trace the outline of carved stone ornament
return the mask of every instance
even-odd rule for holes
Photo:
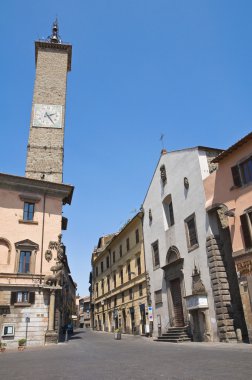
[[[48,262],[52,260],[52,254],[51,250],[47,249],[49,250],[46,250],[45,254],[45,258]]]
[[[165,184],[167,181],[166,170],[165,165],[162,165],[160,168],[160,174],[163,185],[165,185]]]
[[[184,186],[187,191],[189,188],[189,181],[187,177],[184,177]]]
[[[193,295],[200,294],[206,294],[206,290],[204,285],[201,279],[200,272],[196,266],[196,264],[192,275],[192,293]]]

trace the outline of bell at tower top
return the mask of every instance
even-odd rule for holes
[[[35,41],[35,62],[37,66],[38,51],[41,50],[54,50],[63,52],[64,51],[68,54],[68,58],[67,71],[71,71],[72,46],[72,45],[68,43],[62,42],[59,32],[58,20],[56,19],[53,24],[52,29],[52,34],[45,39],[41,39],[37,41]]]
[[[53,24],[52,30],[52,34],[49,36],[47,40],[50,42],[55,43],[61,43],[61,39],[58,33],[59,30],[58,23],[57,17]]]

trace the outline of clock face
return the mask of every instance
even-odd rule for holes
[[[62,128],[62,107],[63,106],[59,105],[34,104],[34,112],[33,121],[32,125],[35,127],[58,128]]]

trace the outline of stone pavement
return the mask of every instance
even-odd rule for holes
[[[27,348],[23,353],[15,350],[10,350],[0,354],[0,379],[9,380],[24,380],[64,379],[105,380],[109,379],[124,380],[152,379],[183,380],[189,380],[252,379],[252,345],[241,344],[207,343],[182,343],[178,344],[168,343],[159,343],[147,338],[123,335],[121,341],[113,340],[113,334],[96,332],[79,329],[68,342],[54,346]]]

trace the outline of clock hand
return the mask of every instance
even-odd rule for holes
[[[52,115],[49,115],[46,111],[45,116],[49,118],[50,121],[54,124],[54,123],[50,116]]]

